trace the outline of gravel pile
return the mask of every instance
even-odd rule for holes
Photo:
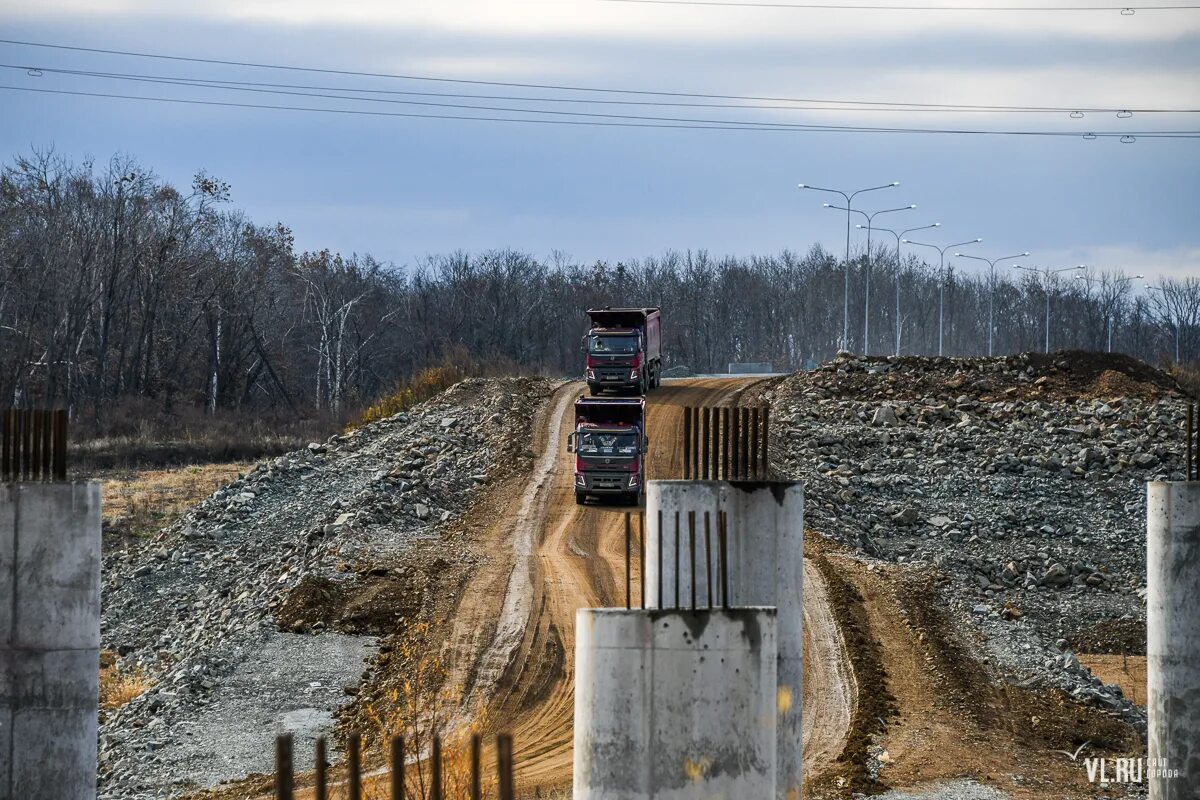
[[[814,371],[786,378],[766,393],[773,405],[772,461],[776,469],[806,484],[806,522],[815,530],[891,562],[929,565],[945,575],[942,594],[957,617],[981,630],[995,663],[1022,685],[1056,685],[1087,702],[1141,723],[1145,713],[1091,676],[1065,644],[1077,634],[1110,625],[1145,627],[1145,481],[1184,479],[1184,396],[1169,376],[1123,356],[1027,355],[992,359],[855,358],[846,354]]]
[[[416,547],[445,544],[446,560],[456,559],[459,540],[443,538],[487,483],[527,467],[532,456],[529,423],[555,384],[536,379],[467,380],[414,409],[261,464],[241,479],[221,489],[138,549],[104,554],[102,646],[119,653],[122,671],[140,671],[154,684],[150,690],[103,720],[100,735],[100,782],[102,798],[166,797],[192,786],[205,786],[271,768],[273,731],[287,726],[310,738],[328,730],[333,712],[347,701],[372,654],[373,637],[336,632],[336,620],[291,619],[283,631],[276,617],[298,584],[346,587],[367,577],[378,579]],[[393,575],[413,608],[421,607],[420,588],[401,570]],[[310,742],[300,739],[297,752],[311,752]],[[403,625],[399,616],[374,625]],[[243,748],[230,745],[240,736],[248,741]]]

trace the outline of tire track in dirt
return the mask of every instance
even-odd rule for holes
[[[513,732],[516,743],[518,781],[524,792],[569,786],[572,777],[574,618],[577,608],[624,604],[624,512],[630,508],[575,505],[573,489],[573,460],[561,445],[574,416],[570,405],[584,386],[575,382],[556,394],[546,428],[550,431],[526,493],[536,492],[536,497],[521,504],[528,511],[511,529],[513,558],[501,600],[496,568],[482,570],[467,588],[455,624],[456,658],[470,658],[471,631],[486,627],[501,607],[499,624],[492,623],[489,629],[496,632],[478,667],[459,671],[479,676],[472,684],[479,697],[487,697],[493,684],[496,690],[487,707],[488,728]],[[806,770],[839,755],[849,717],[851,687],[843,646],[829,610],[818,607],[826,600],[815,583],[817,608],[806,612],[806,625],[819,639],[806,641],[806,649],[819,655],[805,675],[806,716],[809,702],[816,702],[819,724],[805,732]],[[649,478],[658,479],[682,477],[683,407],[695,405],[731,405],[756,379],[701,379],[670,382],[648,396]],[[635,562],[633,572],[635,604],[642,576]],[[525,625],[520,641],[515,643],[516,622],[523,617]],[[504,674],[492,682],[497,664],[506,663]],[[511,598],[511,591],[529,592],[528,597]],[[526,540],[536,543],[532,551],[526,549]]]

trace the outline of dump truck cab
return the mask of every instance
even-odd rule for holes
[[[585,376],[591,395],[597,395],[604,392],[643,395],[661,381],[660,316],[659,308],[607,308],[587,310],[592,326],[583,338],[582,349],[586,356]]]
[[[575,404],[575,430],[568,434],[567,450],[575,455],[574,487],[577,504],[584,504],[588,497],[609,497],[631,505],[640,503],[645,484],[645,459],[649,443],[645,430],[645,401],[641,398],[612,398],[580,397]]]

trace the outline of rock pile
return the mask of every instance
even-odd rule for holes
[[[1034,674],[1101,704],[1139,716],[1111,690],[1098,688],[1058,646],[1081,630],[1113,621],[1145,621],[1141,595],[1145,573],[1145,481],[1183,478],[1183,395],[1170,377],[1124,357],[1026,355],[994,359],[840,358],[811,372],[785,378],[768,393],[773,406],[772,461],[777,470],[806,483],[808,519],[812,528],[890,562],[926,564],[946,575],[945,599],[963,619],[986,631],[997,659],[1024,680]],[[1103,394],[1114,385],[1124,393]]]
[[[297,586],[339,592],[355,581],[387,581],[406,609],[418,614],[422,605],[420,577],[391,567],[420,543],[438,543],[454,520],[469,508],[482,485],[530,464],[532,435],[527,426],[555,385],[541,379],[468,380],[414,409],[258,465],[250,474],[219,490],[139,549],[104,554],[102,644],[119,654],[122,669],[142,672],[154,687],[103,721],[100,740],[101,796],[107,798],[157,797],[179,787],[244,775],[258,764],[236,763],[211,742],[187,742],[193,722],[244,662],[287,660],[291,641],[308,655],[322,648],[299,641],[313,636],[280,637],[277,619]],[[366,651],[340,646],[326,649],[342,661],[308,665],[328,679],[300,702],[327,715],[347,700],[338,680],[356,684]],[[350,601],[347,619],[290,619],[287,630],[335,636],[326,625],[364,631]],[[451,561],[464,556],[448,546],[442,558]],[[389,617],[376,624],[401,626],[405,620]],[[341,664],[347,651],[359,655],[353,663]],[[305,603],[292,599],[291,609],[304,609]],[[259,740],[272,731],[256,730]]]

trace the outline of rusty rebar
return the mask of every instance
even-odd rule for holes
[[[756,480],[759,476],[758,472],[760,460],[759,455],[759,417],[760,411],[759,407],[754,407],[750,409],[750,450],[749,477]]]
[[[4,408],[0,413],[0,480],[7,481],[12,480],[10,459],[11,453],[13,410]]]
[[[442,755],[442,745],[440,735],[435,734],[433,738],[431,757],[431,796],[432,800],[444,800],[443,792]]]
[[[351,732],[347,738],[348,764],[348,792],[349,800],[362,800],[361,750],[361,735],[357,732]]]
[[[710,437],[710,424],[711,408],[706,406],[701,409],[701,422],[702,426],[701,445],[701,461],[700,476],[702,480],[708,480],[710,471],[709,455]]]
[[[325,737],[317,737],[315,748],[314,779],[314,800],[327,800],[327,770],[328,766]]]
[[[625,549],[625,602],[627,610],[631,608],[631,541],[632,537],[631,522],[631,516],[630,512],[625,512],[624,517]]]
[[[692,422],[691,407],[684,407],[683,460],[683,479],[687,480],[691,478],[691,473],[690,469],[691,461],[691,428]]]
[[[513,763],[513,743],[512,736],[508,734],[502,734],[497,737],[497,766],[499,789],[499,800],[515,800],[515,787]]]
[[[391,800],[405,800],[405,758],[403,737],[395,735],[391,737],[390,746],[391,774]]]
[[[721,418],[719,414],[719,409],[713,408],[708,409],[710,417],[713,417],[713,439],[711,448],[713,461],[708,470],[708,476],[715,481],[720,480],[721,474]]]
[[[645,578],[645,517],[644,512],[639,512],[638,516],[639,520],[639,524],[638,528],[639,532],[639,577],[640,599],[640,606],[643,610],[646,605]]]
[[[769,457],[768,453],[769,439],[769,417],[770,407],[766,405],[762,407],[762,431],[761,454],[761,464],[760,475],[763,480],[768,480],[770,476],[769,469]]]
[[[1200,480],[1200,477],[1194,478],[1195,470],[1194,463],[1195,459],[1194,444],[1196,439],[1195,426],[1196,419],[1195,406],[1193,403],[1189,402],[1186,409],[1186,432],[1185,436],[1186,442],[1185,480]]]
[[[704,543],[706,566],[706,595],[707,605],[710,610],[713,606],[712,560],[711,553],[710,512],[706,510],[704,513]]]
[[[276,736],[276,755],[275,796],[276,800],[293,800],[293,734],[287,733]]]
[[[728,481],[731,477],[730,464],[730,409],[727,407],[720,407],[721,423],[722,473],[721,478]]]
[[[736,407],[730,407],[731,425],[731,478],[736,481],[741,477],[739,457],[740,457],[740,440],[741,436],[740,425],[740,410]]]
[[[749,429],[750,409],[744,406],[740,411],[742,433],[741,438],[741,453],[742,479],[745,480],[751,479],[750,470],[749,448],[751,440]]]
[[[479,734],[473,734],[471,740],[471,775],[470,800],[482,800],[481,759],[481,738]]]

